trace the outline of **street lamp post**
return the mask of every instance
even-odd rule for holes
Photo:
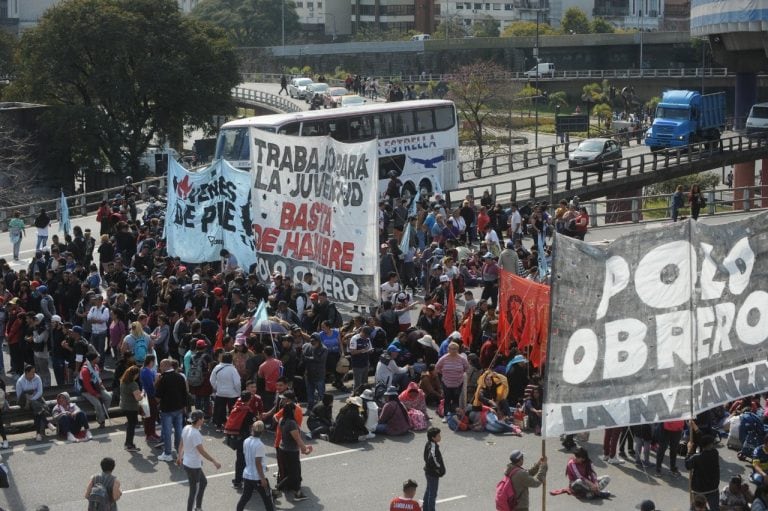
[[[540,10],[536,9],[536,40],[533,55],[534,53],[535,65],[535,91],[536,91],[534,99],[535,115],[535,130],[534,147],[538,149],[538,133],[539,129],[538,112],[538,101],[539,91],[538,87],[539,73],[539,18]]]
[[[285,41],[285,0],[282,0],[281,7],[281,25],[282,45],[284,51]]]
[[[640,76],[644,75],[643,74],[643,12],[642,7],[639,11],[639,18],[640,40]]]

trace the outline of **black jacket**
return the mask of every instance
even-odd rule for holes
[[[691,490],[698,493],[708,493],[718,490],[720,478],[719,455],[717,450],[713,448],[703,449],[700,453],[687,457],[685,461],[686,470],[692,471],[691,478]]]
[[[424,460],[425,462],[424,471],[427,476],[440,477],[445,476],[446,470],[440,450],[439,444],[429,441],[425,444],[424,453]]]
[[[335,443],[351,443],[358,442],[359,437],[368,433],[365,427],[365,421],[355,404],[350,403],[341,408],[338,413],[335,422],[331,428],[329,440]]]

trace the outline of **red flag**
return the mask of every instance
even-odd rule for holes
[[[500,306],[498,329],[498,341],[499,351],[506,355],[510,352],[512,340],[516,342],[521,352],[527,345],[531,347],[530,359],[533,367],[539,367],[546,354],[546,347],[548,332],[550,308],[550,291],[549,286],[536,283],[520,277],[511,272],[500,270],[499,300]]]
[[[455,301],[454,290],[452,281],[450,281],[449,284],[447,302],[444,323],[444,328],[446,335],[450,335],[455,329],[456,302]]]
[[[463,318],[460,323],[459,331],[461,335],[462,341],[465,347],[468,348],[471,346],[472,340],[472,329],[473,307],[465,311]]]
[[[226,322],[229,310],[228,304],[223,303],[221,307],[218,315],[219,327],[214,345],[214,351],[219,348],[223,348],[223,340],[225,333],[227,329],[227,324]]]
[[[224,328],[223,330],[220,326],[217,332],[217,333],[213,349],[214,353],[217,349],[223,348]]]

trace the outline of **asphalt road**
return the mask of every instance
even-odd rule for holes
[[[0,458],[10,467],[12,488],[0,491],[0,508],[16,511],[33,510],[38,504],[46,504],[53,510],[82,510],[85,506],[83,494],[89,477],[98,470],[98,463],[102,456],[113,456],[117,461],[116,472],[126,493],[120,503],[121,510],[141,510],[150,502],[159,509],[183,509],[187,488],[183,472],[172,465],[158,461],[139,434],[136,443],[143,447],[140,453],[131,454],[122,450],[124,430],[123,419],[116,419],[113,426],[99,432],[92,442],[74,445],[58,442],[36,443],[30,434],[11,436],[11,449],[0,451]],[[421,455],[426,435],[422,433],[395,439],[377,439],[362,444],[343,446],[318,441],[312,454],[303,458],[304,483],[309,500],[294,504],[284,498],[280,502],[280,509],[373,511],[387,508],[388,500],[398,492],[403,479],[414,478],[424,486]],[[449,473],[441,481],[438,508],[442,510],[492,510],[495,484],[500,478],[511,450],[522,449],[526,454],[526,465],[533,463],[542,452],[542,438],[527,434],[521,438],[478,433],[458,434],[451,432],[443,425],[444,433],[442,448]],[[660,478],[637,469],[634,465],[609,466],[597,459],[601,451],[602,432],[596,432],[587,445],[599,474],[611,475],[614,499],[597,502],[581,502],[567,495],[542,497],[540,489],[532,493],[531,509],[570,511],[600,507],[607,510],[632,509],[643,498],[653,498],[661,510],[686,510],[688,480],[684,471],[682,476],[673,477],[666,473]],[[224,465],[218,472],[207,464],[206,471],[210,477],[205,509],[233,509],[239,496],[229,485],[234,464],[234,452],[224,445],[220,436],[206,429],[206,448]],[[567,486],[564,469],[569,455],[562,450],[557,439],[549,439],[545,449],[551,465],[546,491]],[[593,229],[587,240],[599,243],[631,230],[652,229],[659,223]],[[726,482],[732,474],[749,472],[746,465],[737,461],[734,452],[721,447],[721,481]],[[34,228],[22,243],[22,262],[17,267],[27,264],[34,247]],[[97,229],[94,217],[74,218],[72,224]],[[6,234],[0,237],[0,256],[9,259],[10,243]],[[721,223],[744,215],[730,215],[703,219],[707,223]],[[262,509],[254,500],[247,509]],[[50,233],[59,228],[55,223]]]

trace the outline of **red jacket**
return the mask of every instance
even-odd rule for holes
[[[16,344],[21,341],[25,319],[25,311],[20,307],[16,307],[16,309],[13,318],[6,323],[5,334],[6,339],[9,345]]]

